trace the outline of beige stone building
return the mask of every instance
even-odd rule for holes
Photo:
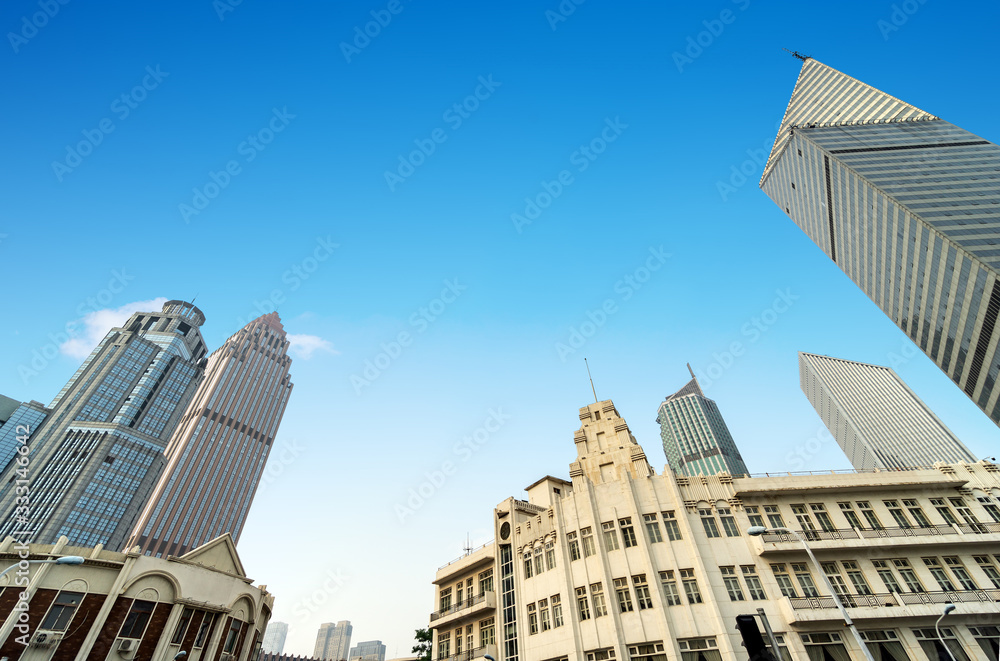
[[[1000,629],[1000,467],[986,462],[880,472],[839,472],[752,477],[656,475],[613,403],[605,400],[580,409],[581,426],[574,436],[578,458],[570,465],[570,481],[548,476],[527,487],[527,500],[510,498],[494,508],[495,541],[438,570],[435,580],[435,611],[431,616],[435,660],[456,661],[492,656],[497,661],[710,661],[747,659],[735,617],[762,609],[776,635],[782,659],[794,661],[864,659],[825,585],[828,578],[876,659],[924,661],[947,657],[933,629],[947,602],[957,605],[940,626],[944,643],[959,661],[997,659]],[[751,525],[802,531],[821,566],[812,565],[802,544],[786,533],[746,534]]]
[[[257,661],[262,637],[273,608],[273,598],[264,586],[254,586],[247,577],[228,533],[180,557],[157,558],[140,554],[138,546],[127,553],[109,551],[102,548],[68,547],[65,536],[55,545],[29,545],[22,547],[10,537],[0,543],[0,570],[28,561],[26,574],[15,568],[0,579],[0,658],[10,661],[170,661],[180,652],[186,652],[185,661]],[[85,562],[77,565],[43,564],[47,560],[63,556],[82,556]]]

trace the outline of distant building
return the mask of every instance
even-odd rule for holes
[[[313,656],[328,661],[349,661],[350,642],[353,628],[349,621],[340,621],[336,623],[325,623],[321,625],[318,632]]]
[[[288,632],[288,623],[274,621],[269,623],[268,627],[263,639],[262,650],[265,654],[282,655]]]
[[[186,661],[257,661],[261,640],[273,608],[273,597],[262,587],[253,586],[244,569],[228,534],[210,542],[179,558],[162,559],[144,556],[134,549],[126,554],[99,548],[70,547],[64,536],[54,545],[21,545],[8,536],[0,545],[0,571],[24,561],[45,561],[62,556],[83,556],[84,562],[78,565],[32,564],[28,587],[6,587],[0,595],[0,658],[23,661],[87,659],[91,661],[172,661],[180,651],[186,652]],[[22,589],[29,594],[26,612],[17,608]],[[10,572],[8,582],[17,574]]]
[[[259,661],[324,661],[313,657],[299,655],[285,654],[280,654],[263,652],[260,657]]]
[[[350,650],[350,654],[349,661],[385,661],[386,646],[379,640],[369,641],[360,642]]]
[[[801,388],[854,467],[860,470],[929,467],[938,462],[953,463],[974,463],[977,459],[968,449],[905,384],[891,368],[800,352],[799,357]]]
[[[704,395],[693,373],[692,379],[680,390],[666,398],[659,408],[656,422],[660,425],[663,448],[670,466],[678,475],[712,475],[721,472],[737,475],[749,473],[746,466],[715,402]]]

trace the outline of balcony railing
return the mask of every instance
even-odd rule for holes
[[[471,661],[474,659],[481,658],[488,654],[496,659],[496,645],[488,645],[486,646],[447,656],[442,656],[436,657],[436,661]]]
[[[446,608],[435,612],[430,615],[430,621],[432,622],[443,617],[467,608],[470,608],[487,600],[488,596],[494,594],[491,592],[484,592],[473,597],[457,602]]]
[[[1000,602],[1000,588],[994,589],[987,589],[899,593],[882,593],[866,595],[840,595],[840,599],[846,608],[860,608],[908,605],[957,603],[968,602]],[[800,610],[837,608],[832,596],[819,596],[817,597],[791,597],[790,601],[793,609]]]
[[[891,527],[860,529],[853,528],[829,530],[801,530],[795,531],[808,541],[915,537],[966,534],[977,534],[1000,533],[1000,522],[970,524],[966,523],[955,525],[941,524],[924,527]],[[791,534],[779,532],[768,532],[761,536],[765,542],[796,542],[795,537]]]

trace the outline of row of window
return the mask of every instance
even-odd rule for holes
[[[465,652],[470,652],[475,649],[474,625],[470,624],[465,627],[458,627],[453,631],[438,631],[438,659],[445,659],[452,655],[452,643],[454,643],[454,654],[459,655]],[[479,622],[479,647],[484,648],[495,643],[495,618],[491,617]],[[560,615],[560,626],[562,624]]]
[[[618,526],[612,521],[602,523],[602,532],[605,549],[610,551],[637,546],[638,542],[631,517],[625,517],[618,520]],[[595,555],[596,549],[592,527],[587,526],[577,531],[568,532],[566,536],[571,561]],[[642,515],[649,543],[657,543],[664,541],[664,532],[661,532],[660,522],[656,513]],[[674,511],[662,511],[663,526],[667,539],[674,541],[682,539],[681,532]]]
[[[439,610],[443,612],[454,607],[460,607],[465,599],[471,599],[475,596],[473,592],[473,579],[470,575],[465,581],[458,581],[453,587],[441,588],[439,595]],[[490,568],[478,574],[478,595],[493,591],[493,569]],[[451,600],[454,594],[454,602]]]

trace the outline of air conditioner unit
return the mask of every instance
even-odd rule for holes
[[[122,654],[127,655],[135,652],[138,645],[139,641],[135,639],[126,638],[120,640],[117,647],[117,651]]]
[[[40,630],[35,632],[30,641],[30,645],[37,647],[51,647],[58,643],[62,638],[65,633],[57,631]]]

